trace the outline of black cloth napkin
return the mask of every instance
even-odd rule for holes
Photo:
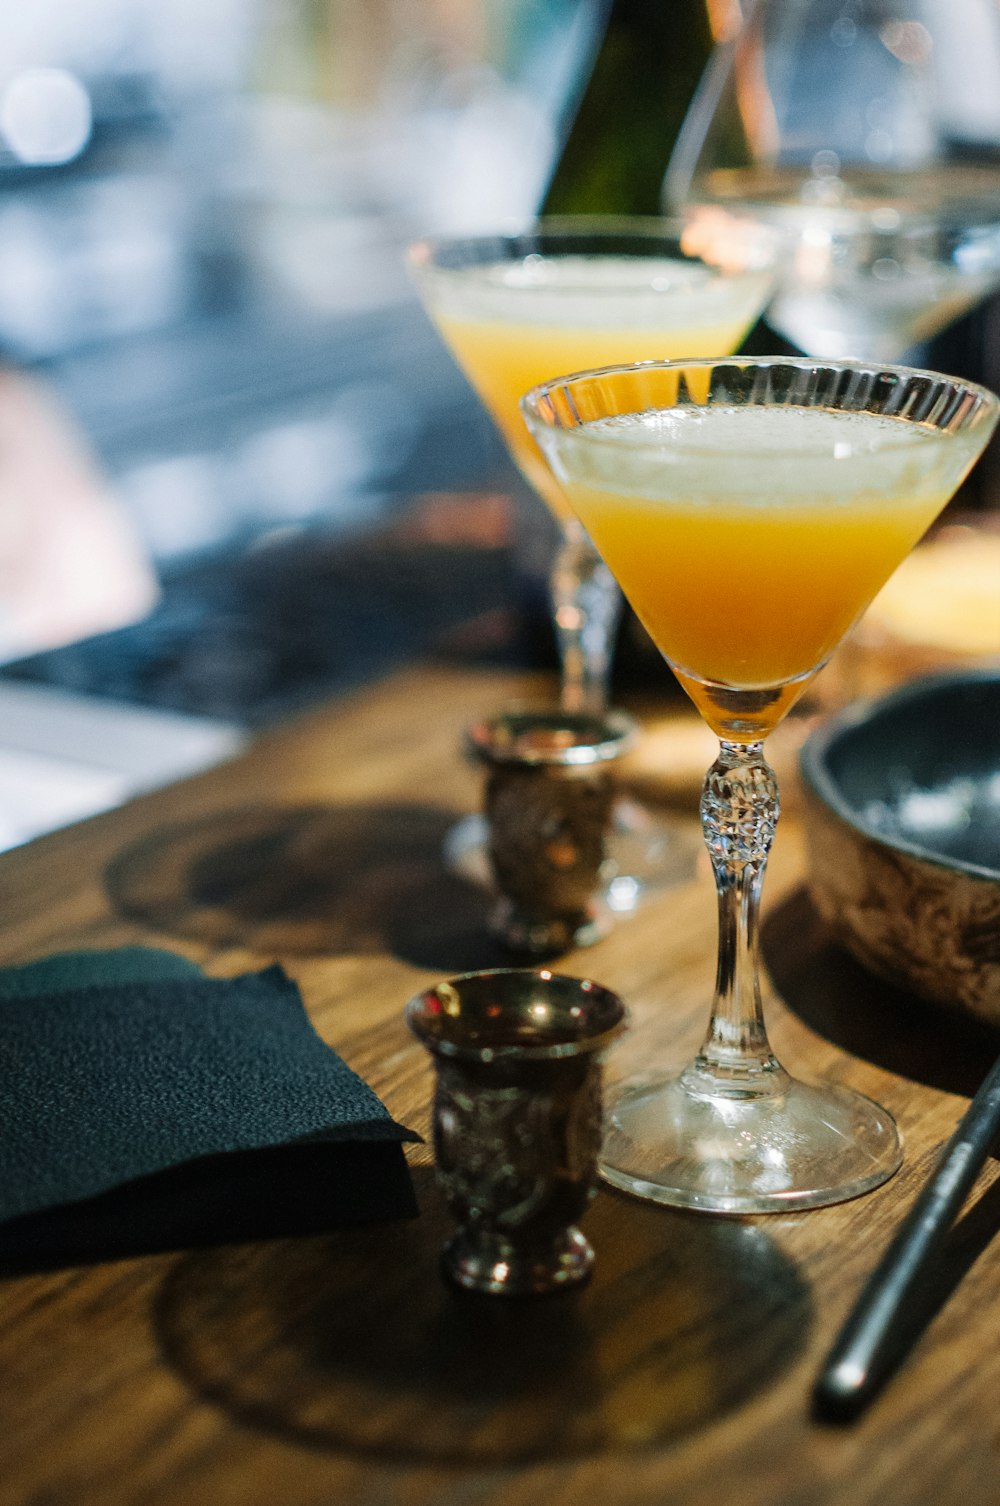
[[[153,949],[133,948],[110,952],[65,954],[0,972],[0,1268],[19,1269],[330,1229],[376,1220],[415,1216],[417,1208],[401,1142],[421,1138],[393,1120],[376,1095],[313,1030],[295,983],[278,967],[228,980],[209,979],[188,959]]]

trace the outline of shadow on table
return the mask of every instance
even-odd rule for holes
[[[488,930],[490,899],[483,891],[451,875],[444,867],[441,844],[456,815],[432,806],[362,804],[281,808],[245,807],[157,832],[118,854],[105,871],[105,887],[117,912],[155,930],[217,947],[242,946],[267,955],[391,953],[417,965],[445,973],[510,963]]]
[[[801,1352],[811,1325],[811,1298],[799,1274],[762,1228],[652,1207],[602,1189],[585,1224],[597,1250],[596,1272],[585,1288],[540,1299],[500,1299],[459,1292],[439,1275],[438,1256],[450,1226],[427,1168],[415,1172],[422,1218],[314,1239],[198,1252],[183,1259],[166,1279],[157,1304],[157,1329],[168,1362],[195,1391],[247,1424],[314,1447],[400,1461],[500,1465],[654,1447],[704,1427],[777,1379]]]
[[[805,889],[800,887],[767,914],[762,927],[762,955],[775,989],[787,1006],[813,1030],[836,1045],[891,1072],[941,1090],[972,1096],[1000,1050],[999,1035],[975,1021],[937,1009],[910,993],[878,978],[854,960],[831,936]]]

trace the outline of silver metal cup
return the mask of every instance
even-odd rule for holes
[[[597,902],[615,791],[610,765],[633,745],[637,729],[631,719],[619,711],[597,715],[551,710],[521,710],[504,713],[467,728],[466,737],[470,752],[487,767],[483,806],[488,830],[488,858],[500,898],[492,919],[493,928],[510,951],[526,957],[543,958],[595,941],[606,929],[610,919]]]
[[[436,1071],[433,1128],[436,1174],[459,1228],[443,1252],[447,1276],[465,1288],[494,1294],[523,1295],[555,1291],[585,1280],[593,1265],[594,1251],[576,1224],[594,1193],[602,1131],[602,1055],[625,1026],[626,1007],[615,994],[591,981],[541,971],[498,969],[461,975],[416,995],[406,1006],[407,1024],[433,1055]]]

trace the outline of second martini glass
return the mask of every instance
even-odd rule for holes
[[[655,362],[582,374],[546,383],[525,398],[524,413],[567,495],[657,645],[721,743],[719,756],[706,775],[700,810],[718,895],[719,945],[715,997],[706,1039],[693,1062],[677,1076],[659,1074],[626,1086],[612,1102],[601,1170],[612,1183],[655,1201],[734,1214],[820,1206],[862,1193],[884,1181],[898,1167],[901,1152],[891,1116],[872,1101],[838,1086],[808,1086],[790,1077],[770,1049],[764,1025],[759,980],[758,909],[765,866],[779,811],[777,784],[762,744],[891,573],[949,500],[993,432],[1000,404],[989,391],[932,373],[847,362],[737,358],[719,362]]]
[[[623,360],[721,355],[733,350],[759,315],[771,289],[773,240],[757,227],[736,225],[709,253],[691,250],[680,222],[602,218],[544,219],[518,233],[424,240],[411,247],[409,260],[424,302],[437,327],[495,421],[518,468],[558,520],[562,538],[550,575],[553,617],[562,670],[560,700],[563,710],[601,715],[606,710],[613,634],[620,610],[619,590],[534,442],[517,405],[525,390],[562,372]],[[610,844],[612,876],[607,897],[613,909],[630,909],[644,890],[677,877],[679,858],[662,830],[631,802],[620,803]],[[451,851],[474,850],[482,835],[475,825],[462,824]]]

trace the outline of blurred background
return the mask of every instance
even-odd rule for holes
[[[367,680],[420,651],[526,663],[554,663],[543,597],[550,525],[517,476],[483,412],[423,315],[403,264],[404,247],[418,233],[493,228],[537,213],[580,106],[611,10],[607,0],[52,0],[0,10],[0,846],[18,841],[224,756],[265,723]],[[650,76],[678,126],[709,47],[738,21],[737,0],[671,0],[676,43]],[[948,370],[982,363],[997,324],[992,304],[949,332]],[[665,124],[656,147],[659,177],[670,148]],[[992,490],[971,500],[980,511],[996,506]]]
[[[601,30],[604,6],[575,0],[116,0],[54,0],[0,11],[0,535],[0,843],[9,843],[230,751],[247,732],[326,693],[358,684],[478,615],[486,651],[515,637],[519,489],[501,445],[419,308],[402,257],[415,234],[518,221],[534,213]]]
[[[418,310],[402,261],[403,248],[418,231],[488,225],[532,214],[550,166],[562,112],[585,60],[599,7],[556,0],[222,0],[55,0],[43,7],[5,7],[0,31],[0,350],[18,369],[39,371],[80,420],[157,570],[315,521],[347,528],[391,513],[401,488],[451,486],[482,478],[483,425]],[[454,422],[469,426],[468,443],[455,442]]]

